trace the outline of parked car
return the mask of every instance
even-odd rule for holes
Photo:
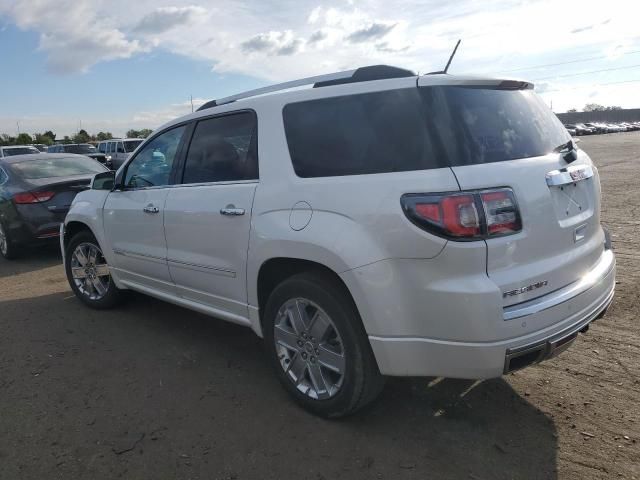
[[[296,81],[208,102],[196,112],[165,124],[145,141],[119,171],[96,174],[90,190],[77,195],[62,227],[61,242],[67,279],[77,297],[91,308],[111,308],[127,288],[251,328],[263,339],[276,375],[295,400],[314,413],[329,417],[345,416],[372,401],[381,390],[384,376],[436,376],[477,379],[497,377],[557,355],[607,309],[615,288],[615,261],[608,235],[600,224],[599,172],[527,82],[436,74],[420,76],[394,67],[369,67]]]
[[[583,135],[587,135],[596,133],[596,129],[592,128],[589,127],[583,123],[578,123],[575,125],[577,130],[578,134]]]
[[[593,130],[593,133],[607,133],[607,129],[605,125],[594,123],[585,123],[584,125],[589,128]]]
[[[48,147],[48,153],[69,153],[81,155],[91,158],[110,168],[111,166],[111,161],[105,154],[100,152],[92,144],[58,144]]]
[[[567,130],[570,135],[575,136],[577,135],[577,130],[575,125],[573,124],[564,124],[564,126]]]
[[[34,147],[25,145],[18,146],[0,146],[0,158],[18,155],[40,153],[40,151]]]
[[[42,154],[38,153],[0,158],[0,255],[8,259],[15,258],[23,247],[46,242],[58,237],[61,224],[75,195],[80,191],[89,187],[89,183],[95,174],[108,170],[96,162],[79,155],[59,154]]]
[[[99,143],[97,149],[109,157],[112,164],[112,169],[117,170],[128,159],[135,150],[143,141],[143,139],[137,139],[126,138],[122,139],[115,139],[104,141]]]

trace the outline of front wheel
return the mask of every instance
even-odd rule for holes
[[[18,257],[19,251],[17,246],[12,241],[7,230],[3,226],[0,221],[0,255],[8,260],[12,260]]]
[[[292,277],[280,284],[269,297],[264,313],[264,336],[268,353],[281,382],[298,403],[313,413],[325,417],[339,417],[351,414],[374,400],[382,389],[383,379],[379,372],[369,343],[356,308],[348,294],[335,280],[321,273],[303,273]]]
[[[119,303],[122,298],[122,293],[116,286],[111,277],[109,266],[98,243],[92,234],[86,230],[75,235],[70,241],[65,252],[65,269],[68,281],[76,296],[89,307],[97,309],[108,309]]]

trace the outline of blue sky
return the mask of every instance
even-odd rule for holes
[[[636,19],[640,17],[640,4],[626,0],[599,1],[500,0],[443,2],[439,0],[358,0],[334,2],[276,0],[176,0],[161,4],[152,0],[0,0],[0,132],[15,134],[17,128],[31,133],[51,129],[61,135],[74,133],[80,124],[90,132],[105,130],[120,135],[130,128],[155,128],[166,121],[190,111],[189,96],[193,95],[195,103],[276,82],[370,64],[386,63],[425,72],[441,69],[457,38],[464,39],[450,72],[486,74],[533,79],[539,93],[560,112],[592,102],[640,108],[640,33]]]

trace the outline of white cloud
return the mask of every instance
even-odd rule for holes
[[[37,31],[40,35],[39,49],[48,54],[48,66],[52,71],[60,73],[69,73],[86,72],[90,67],[98,62],[130,57],[147,49],[139,40],[127,38],[121,30],[109,24],[90,2],[79,2],[72,0],[49,1],[45,0],[0,0],[0,13],[10,17],[20,29]]]
[[[594,56],[608,57],[598,63],[570,64],[519,72],[512,74],[530,79],[551,77],[539,86],[546,98],[553,96],[554,104],[580,107],[595,90],[600,103],[614,102],[624,105],[640,101],[632,92],[636,84],[598,88],[598,84],[627,78],[615,73],[559,80],[552,76],[634,62],[624,54],[638,49],[640,41],[637,25],[640,8],[635,0],[528,0],[503,0],[443,2],[439,0],[364,0],[318,4],[318,0],[169,0],[160,6],[153,0],[0,0],[0,19],[40,35],[39,49],[46,53],[50,68],[56,72],[69,73],[85,72],[97,63],[127,58],[158,49],[206,62],[219,74],[244,74],[267,82],[282,81],[370,64],[389,64],[424,72],[442,69],[457,39],[462,37],[462,44],[450,72],[491,73]],[[149,122],[145,126],[156,126],[182,108],[167,101],[167,107],[113,122]]]
[[[182,7],[161,7],[145,15],[134,28],[134,32],[145,34],[158,34],[163,33],[175,27],[191,25],[197,21],[199,17],[205,14],[206,10],[201,7],[191,5]]]

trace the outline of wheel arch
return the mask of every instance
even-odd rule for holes
[[[62,239],[62,244],[65,251],[67,247],[70,240],[76,235],[82,231],[87,231],[97,238],[94,232],[89,225],[80,221],[75,220],[68,222],[65,226],[64,231],[64,235]]]
[[[354,298],[347,285],[337,272],[324,264],[311,260],[292,257],[275,257],[264,261],[261,265],[258,272],[256,285],[257,299],[260,327],[262,330],[264,318],[263,312],[269,296],[278,285],[287,279],[295,275],[302,273],[309,272],[318,274],[329,280],[336,285],[339,289],[343,291],[353,304],[354,308],[360,313]]]

